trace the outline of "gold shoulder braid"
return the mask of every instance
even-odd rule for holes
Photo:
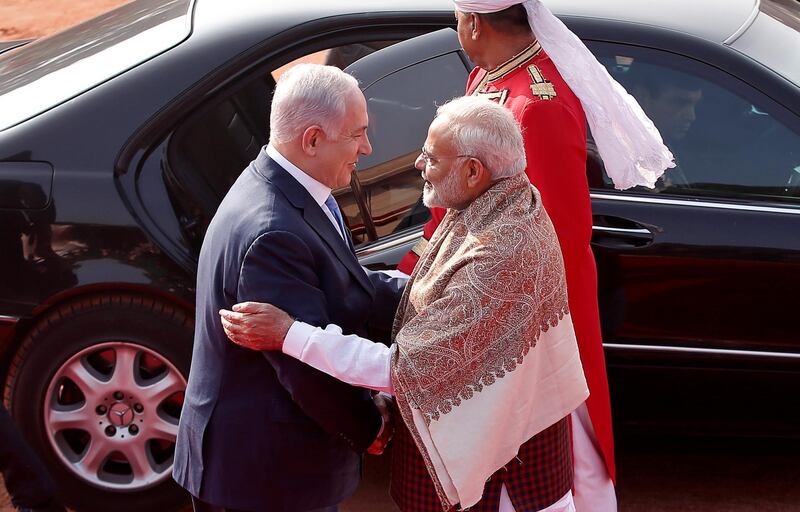
[[[522,51],[510,59],[493,70],[487,73],[486,78],[488,82],[494,82],[504,77],[518,68],[539,53],[541,47],[538,41],[535,41]]]
[[[504,89],[502,90],[489,92],[477,91],[472,95],[485,98],[496,102],[501,105],[504,105],[508,95],[508,89]]]
[[[539,68],[535,65],[530,65],[527,69],[530,76],[533,82],[530,87],[533,94],[541,99],[549,100],[557,96],[555,89],[552,83],[544,78]]]
[[[527,62],[541,51],[541,45],[535,40],[532,44],[493,70],[487,72],[479,84],[475,89],[473,95],[483,94],[483,91],[487,84],[494,82],[503,78]],[[502,105],[505,100],[504,96],[499,102]],[[496,99],[493,97],[488,99]]]

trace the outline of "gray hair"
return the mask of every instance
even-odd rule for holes
[[[514,176],[526,169],[526,159],[523,140],[519,125],[511,112],[506,108],[490,100],[478,97],[467,96],[454,99],[438,108],[436,118],[447,121],[453,138],[453,142],[458,154],[473,156],[483,163],[494,180]]]
[[[300,136],[309,126],[319,125],[328,137],[339,133],[346,108],[347,95],[360,90],[356,79],[335,67],[315,64],[299,64],[284,73],[279,79],[273,96],[270,117],[270,141],[277,143],[285,143]]]

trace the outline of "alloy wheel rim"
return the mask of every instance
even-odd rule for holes
[[[97,487],[117,490],[136,491],[157,485],[170,477],[178,428],[178,419],[187,380],[168,359],[154,350],[132,342],[114,341],[94,345],[78,352],[61,364],[51,379],[45,397],[43,415],[47,437],[54,451],[64,465],[79,478]]]

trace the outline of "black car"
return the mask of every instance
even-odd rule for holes
[[[0,53],[0,368],[6,405],[61,483],[66,500],[81,510],[168,510],[185,498],[170,480],[174,442],[191,351],[195,264],[206,226],[231,183],[267,141],[270,95],[282,66],[307,57],[347,67],[359,79],[368,100],[374,153],[362,161],[348,188],[335,191],[364,266],[391,269],[419,237],[429,214],[420,201],[422,180],[413,165],[437,105],[463,93],[471,63],[458,46],[451,3],[445,0],[368,2],[364,0],[283,4],[253,0],[138,0],[67,31]],[[653,189],[614,190],[589,142],[587,177],[592,188],[595,254],[599,269],[601,312],[616,425],[647,430],[797,436],[800,418],[791,406],[800,378],[800,240],[800,9],[797,0],[686,0],[663,2],[554,0],[547,3],[584,40],[610,72],[637,97],[675,153],[678,166]]]

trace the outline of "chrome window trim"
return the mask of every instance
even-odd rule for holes
[[[761,0],[755,0],[752,10],[748,17],[740,27],[722,43],[729,46],[733,44],[739,37],[741,37],[754,22],[761,11]]]
[[[0,322],[11,323],[16,323],[21,319],[18,317],[16,317],[4,315],[0,315]]]
[[[800,360],[800,353],[790,353],[742,350],[726,349],[717,349],[686,347],[672,346],[640,345],[621,344],[611,343],[604,343],[605,348],[617,350],[634,350],[638,351],[684,353],[714,355],[739,356],[762,358],[772,358],[795,359]]]
[[[780,213],[785,214],[800,215],[800,208],[791,208],[743,205],[726,203],[715,203],[698,200],[688,199],[671,199],[653,198],[637,196],[626,196],[619,194],[590,193],[591,199],[600,199],[614,201],[630,202],[650,204],[657,204],[679,206],[687,206],[716,209],[770,213]]]
[[[669,199],[634,196],[626,196],[618,194],[590,193],[591,198],[604,200],[678,206],[690,206],[704,208],[771,213],[779,213],[800,215],[800,208],[789,208],[742,205],[722,203],[717,203],[688,199]],[[423,230],[418,230],[384,242],[379,241],[372,245],[355,251],[358,257],[366,257],[384,250],[388,250],[415,240],[423,236]],[[638,233],[642,234],[649,233],[647,229],[615,228],[600,226],[593,226],[593,231],[600,231],[626,233]]]
[[[418,230],[384,242],[378,242],[365,248],[359,249],[356,252],[357,258],[366,257],[381,251],[387,250],[415,241],[423,236],[423,230]]]

